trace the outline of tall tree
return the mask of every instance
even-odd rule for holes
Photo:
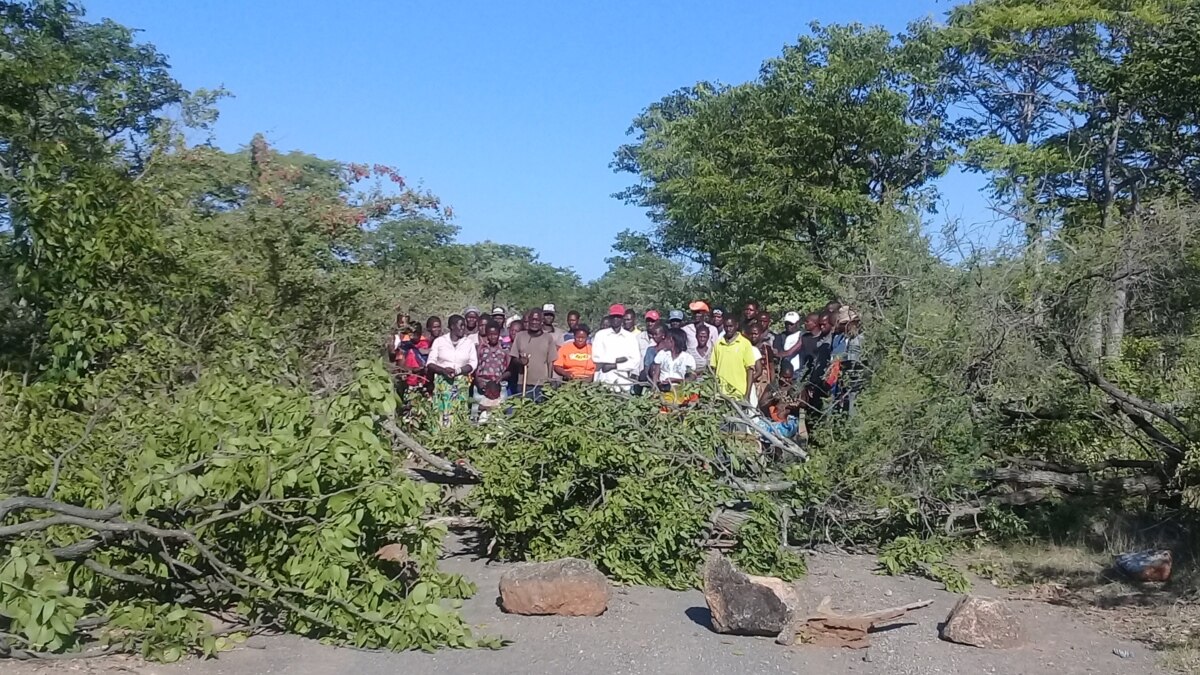
[[[1159,117],[1119,84],[1130,56],[1155,40],[1173,11],[1190,4],[1168,0],[1104,0],[1040,2],[1029,0],[983,0],[953,9],[945,35],[949,38],[947,73],[964,112],[958,121],[966,150],[967,166],[990,175],[994,195],[1007,214],[1023,228],[1029,252],[1031,310],[1040,320],[1044,312],[1043,269],[1048,257],[1069,254],[1072,238],[1094,227],[1105,234],[1129,239],[1138,225],[1140,204],[1161,186],[1166,175],[1155,166],[1152,149],[1143,141],[1148,130],[1142,119]],[[1115,261],[1108,287],[1090,301],[1089,318],[1082,330],[1094,356],[1120,356],[1131,276],[1128,261]]]
[[[919,190],[945,169],[949,155],[939,127],[945,104],[937,69],[938,58],[930,25],[918,24],[899,39],[881,29],[858,26],[818,26],[764,66],[758,81],[726,89],[702,85],[672,94],[635,120],[636,142],[618,151],[615,168],[637,174],[640,184],[622,195],[627,201],[647,208],[656,226],[655,241],[665,253],[684,255],[709,268],[716,289],[730,295],[762,294],[777,302],[814,302],[830,293],[827,281],[838,260],[859,250],[862,225]]]
[[[605,259],[609,267],[603,275],[587,286],[589,301],[584,309],[586,316],[601,316],[611,302],[621,302],[640,311],[657,309],[664,314],[671,309],[683,309],[691,299],[702,296],[700,278],[678,261],[667,258],[656,251],[648,236],[627,230],[618,234],[613,245],[615,255]]]

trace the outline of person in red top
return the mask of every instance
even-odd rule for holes
[[[428,354],[431,344],[431,339],[426,335],[422,335],[421,325],[416,323],[413,327],[412,347],[406,350],[403,365],[404,371],[408,373],[405,379],[406,385],[410,388],[422,387],[426,384],[425,369]]]

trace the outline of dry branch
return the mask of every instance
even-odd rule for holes
[[[457,464],[451,462],[432,453],[403,430],[393,421],[389,419],[382,419],[382,426],[403,446],[441,474],[448,476],[459,476],[466,475],[476,479],[481,478],[481,474],[473,466],[464,462]]]
[[[981,477],[990,481],[1009,483],[1026,488],[1053,488],[1067,493],[1114,497],[1139,496],[1162,492],[1167,488],[1163,478],[1151,475],[1140,475],[1099,479],[1083,474],[1011,467],[1001,467],[982,472]]]
[[[1031,468],[1066,474],[1095,473],[1112,468],[1148,469],[1160,471],[1164,468],[1160,462],[1148,460],[1118,459],[1109,459],[1089,465],[1075,464],[1063,464],[1047,461],[1014,457],[1006,457],[1001,461]]]
[[[811,615],[795,617],[777,637],[776,642],[786,646],[794,645],[798,637],[803,644],[830,647],[841,647],[857,649],[869,647],[868,635],[878,625],[896,620],[915,610],[929,606],[934,601],[925,600],[863,614],[853,615],[843,615],[832,612],[830,596],[826,596]]]
[[[801,460],[807,460],[808,456],[807,452],[794,442],[761,427],[750,414],[747,410],[747,406],[741,402],[728,397],[721,397],[730,405],[736,416],[726,420],[736,424],[743,424],[747,426],[754,432],[758,434],[771,446],[785,453],[793,456]]]

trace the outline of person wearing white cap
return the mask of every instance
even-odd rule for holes
[[[802,343],[802,334],[801,330],[803,326],[801,316],[796,311],[788,311],[783,318],[785,329],[785,333],[776,336],[775,343],[775,350],[781,360],[789,360],[795,372],[800,372]]]
[[[555,338],[556,344],[561,344],[564,339],[564,331],[556,327],[554,324],[556,316],[556,306],[552,303],[545,303],[542,308],[542,315],[543,331]]]
[[[465,339],[477,347],[480,341],[479,330],[480,310],[474,306],[469,306],[464,311],[463,316],[465,323],[465,328],[466,332]]]

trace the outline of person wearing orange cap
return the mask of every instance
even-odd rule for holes
[[[696,300],[689,304],[689,309],[692,313],[692,323],[682,327],[687,337],[689,351],[697,348],[696,330],[699,325],[706,325],[709,330],[710,340],[721,334],[721,329],[708,321],[709,313],[710,309],[708,304],[701,300]]]
[[[623,322],[626,310],[622,304],[613,304],[609,309],[609,327],[598,331],[593,338],[592,356],[597,370],[593,381],[609,385],[621,391],[627,391],[637,383],[642,364],[640,347],[636,335],[624,329]]]

